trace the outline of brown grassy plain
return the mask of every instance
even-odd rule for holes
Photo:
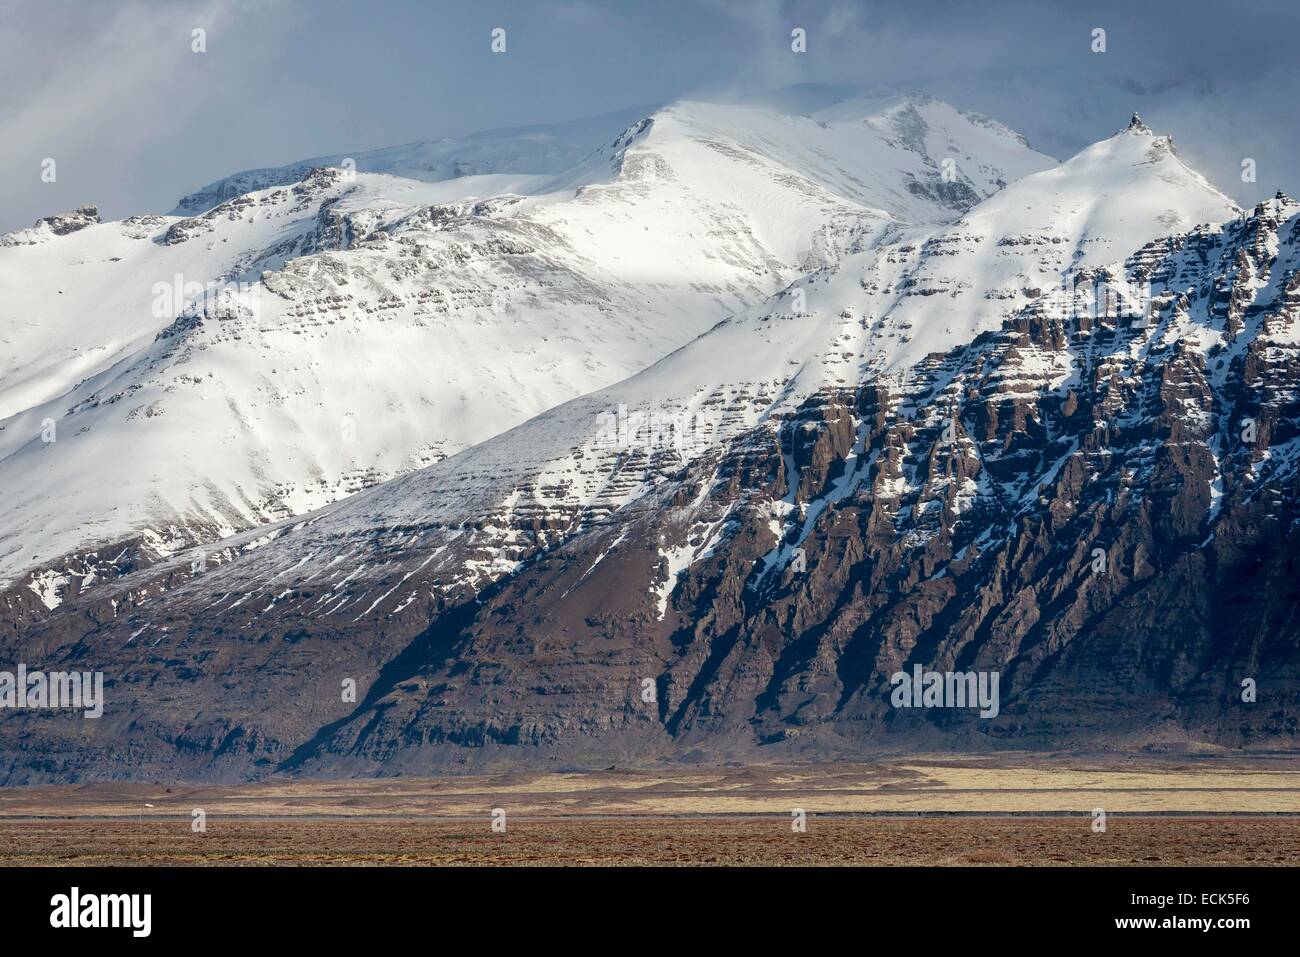
[[[1300,760],[1284,757],[1240,759],[1200,758],[1089,759],[1004,755],[978,758],[918,757],[851,765],[502,774],[444,778],[325,781],[281,779],[236,786],[108,784],[0,789],[0,864],[57,865],[133,864],[306,865],[360,864],[579,865],[890,865],[1161,864],[1290,865],[1300,862]],[[492,808],[504,808],[508,825],[504,835],[490,828]],[[1106,809],[1106,832],[1092,831],[1092,809]],[[792,810],[807,812],[807,832],[791,830]],[[203,808],[207,831],[191,831],[191,812]]]

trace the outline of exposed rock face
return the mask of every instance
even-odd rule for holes
[[[100,222],[98,208],[92,204],[79,207],[76,211],[43,218],[37,222],[34,226],[48,225],[51,231],[56,235],[64,235],[84,228],[90,225],[96,224]]]
[[[624,517],[618,528],[584,535],[538,560],[484,602],[466,629],[413,655],[368,708],[312,744],[306,765],[330,770],[445,761],[447,754],[554,748],[563,756],[739,752],[774,742],[820,756],[908,746],[973,747],[1294,746],[1300,714],[1300,518],[1297,272],[1295,204],[1280,198],[1241,223],[1168,241],[1133,257],[1129,278],[1150,278],[1155,291],[1150,319],[1085,308],[1029,308],[1003,330],[924,363],[911,381],[821,393],[792,417],[755,429]],[[991,721],[962,710],[900,711],[891,706],[888,676],[919,664],[928,669],[1001,673],[1001,713]],[[1243,328],[1233,334],[1215,292],[1224,288],[1247,303]],[[654,592],[668,573],[671,602],[656,615]],[[657,688],[653,704],[639,697],[646,678]],[[1259,689],[1258,701],[1242,700],[1246,678]]]
[[[107,707],[97,722],[50,712],[9,712],[0,721],[0,777],[10,783],[91,776],[239,779],[282,768],[310,773],[417,773],[510,762],[561,765],[765,754],[827,758],[903,748],[1295,747],[1300,709],[1300,206],[1280,195],[1240,220],[1163,239],[1139,249],[1119,268],[1084,271],[1069,289],[1043,289],[1003,327],[897,374],[872,374],[730,431],[697,457],[615,448],[606,466],[530,479],[563,495],[582,480],[602,484],[581,506],[501,510],[493,500],[457,513],[417,496],[419,476],[398,480],[386,494],[408,503],[408,517],[358,524],[374,497],[272,531],[270,544],[234,538],[201,574],[177,561],[126,573],[109,587],[84,591],[37,621],[10,606],[0,627],[0,654],[36,667],[105,670]],[[958,708],[900,710],[891,703],[890,675],[921,665],[927,670],[994,672],[1001,677],[997,717]],[[452,463],[436,471],[440,497],[471,477]],[[616,491],[648,480],[649,492],[620,498]],[[357,682],[356,702],[340,694],[345,678]]]
[[[70,234],[100,222],[98,207],[92,205],[84,205],[73,211],[41,218],[30,228],[0,235],[0,247],[11,246],[33,245],[51,238]]]
[[[1131,118],[1128,130],[1139,133],[1148,134],[1152,132],[1148,126],[1143,122],[1138,114],[1134,113]]]

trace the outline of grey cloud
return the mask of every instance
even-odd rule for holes
[[[839,0],[672,0],[656,4],[613,4],[582,0],[423,3],[266,0],[132,0],[110,4],[0,0],[0,142],[0,230],[28,225],[38,216],[94,202],[109,216],[170,209],[181,194],[236,170],[505,126],[562,121],[687,95],[739,96],[798,82],[921,89],[1017,127],[1041,150],[1063,157],[1122,126],[1134,108],[1161,132],[1172,132],[1186,156],[1239,201],[1248,204],[1280,187],[1300,192],[1300,136],[1290,118],[1298,91],[1291,50],[1300,10],[1288,1],[1229,6],[1214,2],[1050,4],[1029,1],[892,3]],[[199,24],[209,29],[209,53],[189,54],[189,30]],[[495,25],[508,28],[509,53],[490,54],[487,35]],[[59,183],[41,184],[38,163],[47,155],[59,160]],[[796,25],[808,30],[808,53],[791,54],[788,31]],[[1240,183],[1242,156],[1258,160],[1259,183]],[[1108,53],[1089,52],[1090,30],[1107,29]]]

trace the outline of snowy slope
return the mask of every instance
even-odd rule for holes
[[[1236,206],[1172,154],[1168,140],[1136,126],[1097,144],[1057,168],[1028,176],[976,207],[952,226],[914,232],[892,243],[849,256],[834,268],[817,272],[767,302],[730,319],[630,380],[566,405],[459,458],[456,476],[509,477],[509,484],[492,481],[503,526],[522,517],[571,515],[592,521],[635,499],[678,463],[703,454],[764,417],[787,410],[823,386],[846,385],[885,371],[903,372],[923,356],[970,341],[981,331],[991,330],[1032,300],[1031,286],[1045,291],[1070,282],[1074,271],[1116,264],[1150,240],[1199,223],[1221,222],[1240,214]],[[448,497],[434,490],[443,480],[430,471],[385,496],[385,521],[414,522],[419,508]],[[918,295],[917,289],[944,283],[943,295]],[[469,510],[483,509],[485,498],[475,497]],[[610,442],[610,426],[625,423]]]
[[[726,317],[759,302],[803,275],[916,225],[946,222],[1011,178],[1052,165],[1010,131],[923,97],[836,103],[827,116],[795,116],[757,107],[682,103],[648,116],[562,173],[552,151],[516,152],[520,138],[497,137],[509,156],[480,168],[515,171],[425,181],[379,173],[325,171],[235,197],[197,217],[140,217],[56,234],[46,226],[6,237],[0,253],[0,581],[73,552],[141,538],[145,560],[304,512],[481,442],[559,403],[628,377]],[[940,173],[945,150],[959,171],[950,183]]]
[[[929,353],[944,351],[998,327],[1002,321],[1049,291],[1082,278],[1098,276],[1150,240],[1241,215],[1238,206],[1179,158],[1168,136],[1156,136],[1135,118],[1131,126],[1052,169],[1023,178],[950,224],[934,230],[911,230],[897,239],[848,257],[834,269],[815,272],[770,303],[722,325],[685,352],[712,353],[695,361],[735,381],[793,379],[794,396],[805,395],[824,385],[841,385],[871,372],[902,371]],[[721,370],[743,342],[766,341],[765,349]]]
[[[628,109],[567,123],[492,130],[465,137],[416,142],[381,149],[317,156],[284,166],[247,170],[215,181],[180,199],[173,215],[195,215],[244,193],[296,183],[314,168],[343,166],[350,159],[355,172],[383,173],[426,182],[434,182],[494,174],[557,175],[566,172],[649,113],[649,109]]]
[[[916,358],[949,345],[962,345],[1036,299],[1024,287],[1071,288],[1075,270],[1123,269],[1125,259],[1178,224],[1232,220],[1240,211],[1170,152],[1168,141],[1135,126],[1089,149],[1059,168],[1027,177],[974,209],[951,227],[915,230],[892,243],[853,255],[727,321],[624,382],[565,403],[471,449],[264,534],[248,533],[223,543],[229,556],[244,555],[215,585],[226,588],[214,608],[257,604],[284,588],[297,612],[310,615],[390,613],[439,596],[470,595],[517,570],[524,559],[603,523],[634,520],[636,511],[619,513],[688,465],[706,463],[731,439],[766,419],[790,413],[803,399],[824,388],[905,377]],[[693,529],[688,541],[664,546],[665,567],[681,569],[707,551],[716,526]],[[961,288],[936,297],[907,295],[911,278],[959,277]],[[915,256],[923,248],[951,243],[954,251]],[[713,474],[714,483],[744,480],[733,471]],[[805,307],[798,312],[796,289],[806,290]],[[888,284],[876,284],[884,269],[892,270]],[[785,516],[773,502],[776,528]],[[753,464],[761,477],[772,463]]]

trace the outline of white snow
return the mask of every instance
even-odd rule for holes
[[[976,198],[1051,162],[1005,128],[924,98],[843,101],[803,117],[754,106],[682,102],[657,112],[591,153],[584,144],[609,118],[567,131],[505,131],[458,143],[418,144],[358,157],[356,174],[304,174],[309,165],[249,174],[201,194],[224,203],[192,220],[143,216],[0,249],[0,584],[78,548],[142,535],[159,557],[300,514],[469,448],[564,402],[632,376],[726,318],[758,305],[811,270],[839,266],[888,235],[947,222],[960,212],[932,192],[947,157]],[[738,381],[740,410],[708,415],[713,428],[731,427],[765,405],[790,370],[773,371],[757,389],[750,371],[728,376],[755,346],[713,342],[632,386],[631,394],[698,406],[724,381]],[[822,339],[810,323],[809,349]],[[511,563],[486,563],[492,575]]]

